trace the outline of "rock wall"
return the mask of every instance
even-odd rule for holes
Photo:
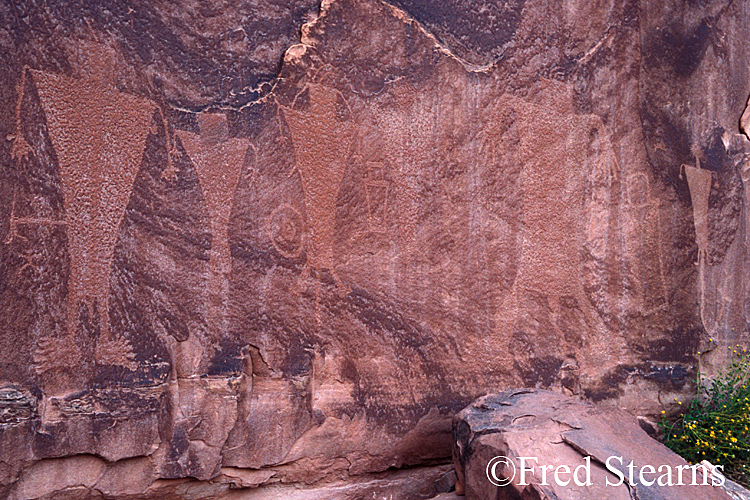
[[[690,395],[699,362],[717,366],[726,353],[710,349],[747,340],[749,322],[747,156],[750,144],[738,126],[750,92],[748,52],[750,1],[516,0],[497,2],[342,0],[270,2],[8,2],[0,4],[0,341],[0,497],[37,498],[63,489],[72,496],[208,497],[230,488],[275,483],[317,483],[449,460],[451,416],[478,396],[513,386],[550,388],[651,415],[674,398]]]

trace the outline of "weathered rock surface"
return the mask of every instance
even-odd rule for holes
[[[133,468],[127,464],[117,470],[106,466],[103,460],[88,456],[43,461],[36,464],[11,493],[8,500],[24,500],[32,498],[57,499],[106,499],[139,500],[144,498],[164,500],[176,500],[186,498],[219,498],[233,500],[349,500],[359,498],[413,500],[423,500],[433,498],[442,498],[434,486],[434,481],[444,476],[452,466],[422,467],[404,470],[362,475],[345,481],[331,481],[326,484],[312,486],[275,484],[250,488],[246,481],[251,474],[244,471],[229,471],[223,469],[221,474],[210,481],[200,481],[192,479],[153,480],[144,483],[143,478],[130,476],[127,471]],[[257,486],[256,478],[249,482]]]
[[[513,386],[545,387],[623,406],[640,415],[656,414],[663,402],[690,392],[699,351],[706,353],[709,335],[724,343],[747,339],[749,320],[747,155],[750,143],[738,128],[750,90],[748,0],[703,2],[543,0],[443,2],[362,0],[217,2],[4,1],[0,10],[0,350],[0,496],[16,494],[49,463],[83,457],[81,474],[131,478],[132,492],[179,491],[186,477],[207,481],[229,474],[242,489],[268,483],[314,483],[448,459],[451,415],[482,394]],[[712,185],[692,194],[680,166],[698,167],[712,171]],[[709,352],[707,365],[722,356]]]
[[[721,487],[718,477],[715,485],[707,469],[697,469],[695,477],[687,462],[644,432],[634,417],[623,410],[595,405],[545,390],[522,389],[507,391],[483,397],[456,415],[453,425],[455,439],[454,456],[459,481],[464,489],[467,500],[512,499],[640,499],[676,500],[685,498],[727,500],[732,498]],[[498,468],[489,466],[496,457],[508,458],[513,464],[502,463]],[[492,483],[488,477],[488,467],[494,470],[489,475],[502,486]]]

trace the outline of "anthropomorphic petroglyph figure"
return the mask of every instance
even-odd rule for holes
[[[686,176],[690,192],[693,209],[696,240],[698,247],[698,258],[700,263],[707,259],[707,250],[709,241],[708,232],[708,204],[712,181],[712,171],[700,168],[700,159],[697,155],[696,160],[696,167],[686,165],[682,165]]]
[[[197,117],[200,134],[177,130],[180,141],[195,165],[199,176],[201,188],[210,219],[212,237],[209,266],[210,271],[209,280],[210,306],[209,319],[212,324],[208,326],[217,333],[223,333],[226,319],[225,313],[228,290],[227,274],[231,271],[231,256],[227,229],[234,199],[234,195],[250,142],[246,139],[230,138],[226,115],[217,113],[200,113]]]
[[[284,116],[291,133],[295,159],[295,167],[300,176],[303,190],[309,235],[307,242],[307,263],[311,268],[328,270],[335,276],[333,250],[336,198],[347,167],[347,161],[356,131],[348,106],[340,92],[323,84],[309,83],[296,97],[291,108],[283,108]]]
[[[705,277],[706,273],[705,266],[709,263],[707,252],[709,240],[708,223],[708,207],[712,181],[712,172],[700,168],[700,154],[696,147],[692,149],[696,157],[696,166],[682,165],[680,170],[684,169],[688,184],[693,208],[694,224],[698,249],[699,283],[700,307],[701,318],[706,329],[711,335],[715,334],[716,321],[711,324],[706,312],[706,294]]]
[[[100,333],[95,352],[98,363],[133,367],[133,352],[127,340],[113,338],[109,326],[110,273],[120,222],[124,215],[136,175],[139,170],[146,140],[156,107],[151,101],[121,92],[102,78],[102,72],[92,72],[90,77],[77,79],[25,68],[23,78],[33,78],[45,115],[50,136],[58,161],[62,186],[70,261],[67,304],[67,338],[41,338],[34,360],[38,371],[43,372],[59,364],[50,353],[52,344],[63,343],[64,351],[68,351],[77,328],[79,308],[84,305],[93,321],[99,325]],[[23,156],[21,131],[19,127],[15,137],[14,151]],[[101,60],[94,55],[91,60]]]
[[[627,202],[629,217],[628,229],[630,234],[639,236],[634,238],[627,238],[625,244],[628,252],[634,254],[645,254],[656,255],[655,259],[647,259],[637,263],[634,269],[640,277],[650,276],[651,280],[641,278],[633,280],[633,297],[642,299],[642,307],[646,314],[654,314],[664,310],[668,303],[667,278],[665,274],[664,251],[662,242],[654,236],[660,234],[663,226],[660,200],[652,194],[653,186],[653,179],[650,173],[643,171],[629,172],[625,193]]]
[[[382,162],[371,162],[367,161],[367,176],[364,182],[365,186],[368,214],[368,225],[371,231],[381,233],[387,233],[387,227],[386,223],[388,202],[390,192],[391,184],[385,177],[385,164]]]
[[[381,131],[373,119],[359,125],[357,153],[355,163],[359,163],[364,170],[363,185],[367,209],[367,221],[369,231],[384,234],[388,232],[387,219],[389,199],[391,195],[392,183],[390,179],[389,165],[386,142]]]

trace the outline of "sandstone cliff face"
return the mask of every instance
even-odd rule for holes
[[[750,143],[738,127],[750,90],[748,51],[750,2],[521,0],[456,2],[300,1],[281,2],[78,3],[8,2],[0,5],[0,323],[3,358],[0,362],[0,495],[31,499],[65,489],[71,495],[211,496],[228,488],[280,482],[316,483],[449,458],[451,416],[479,395],[513,386],[552,388],[651,415],[674,397],[690,393],[700,353],[718,342],[735,344],[747,338],[749,321],[747,155]],[[723,354],[700,355],[710,365]],[[182,478],[211,481],[197,487]]]

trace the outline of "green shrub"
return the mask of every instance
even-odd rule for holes
[[[698,384],[698,396],[687,405],[677,402],[680,407],[686,406],[684,412],[675,420],[670,421],[663,412],[661,426],[664,432],[664,444],[690,462],[695,464],[705,459],[715,465],[723,465],[726,476],[743,485],[750,486],[750,358],[746,349],[732,348],[731,361],[728,367],[712,380],[706,383],[699,377]]]

